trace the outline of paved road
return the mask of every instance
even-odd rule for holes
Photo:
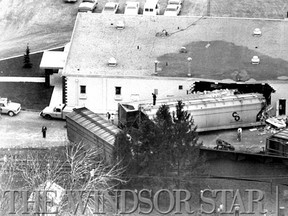
[[[32,147],[49,147],[65,145],[67,138],[67,134],[65,126],[65,121],[53,120],[47,120],[40,117],[38,112],[26,111],[22,111],[17,115],[11,118],[7,115],[2,114],[0,121],[1,126],[0,129],[0,148],[10,148],[19,147],[23,148]],[[47,128],[47,135],[45,139],[42,136],[41,128],[45,125]]]
[[[1,48],[0,53],[0,59],[17,55],[23,55],[25,51],[28,42],[32,53],[40,50],[44,50],[65,45],[70,39],[77,13],[77,9],[80,1],[74,4],[67,4],[61,0],[57,1],[45,0],[40,1],[34,0],[28,0],[24,1],[20,0],[2,0],[0,3],[1,12],[0,13],[0,33],[1,31],[0,40],[0,44]]]

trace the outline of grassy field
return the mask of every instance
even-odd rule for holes
[[[23,51],[23,55],[18,57],[2,60],[0,62],[0,76],[8,76],[29,77],[44,77],[46,72],[42,69],[40,69],[40,65],[43,54],[43,52],[36,53],[32,54],[30,54],[30,61],[32,64],[32,68],[23,68],[24,55]],[[65,49],[63,48],[59,48],[55,49],[50,50],[52,51],[62,51]]]
[[[10,76],[29,77],[43,77],[45,76],[44,71],[39,68],[43,53],[42,52],[40,53],[34,54],[30,54],[30,60],[33,65],[32,68],[23,68],[23,62],[24,58],[23,56],[5,60],[1,61],[0,62],[0,76]]]
[[[0,82],[0,97],[8,97],[11,101],[21,103],[22,108],[25,109],[40,110],[44,107],[49,105],[50,99],[53,91],[53,87],[46,88],[45,83],[13,82]],[[33,65],[31,69],[23,68],[23,56],[18,57],[4,60],[0,61],[0,76],[4,76],[31,77],[45,77],[44,70],[40,69],[40,64],[43,53],[30,54],[30,60]],[[63,50],[62,48],[57,50]]]
[[[49,105],[50,99],[53,91],[53,87],[46,88],[44,83],[7,83],[4,82],[0,83],[0,96],[3,97],[8,97],[11,101],[21,103],[22,108],[25,109],[42,110],[43,108],[44,107]]]

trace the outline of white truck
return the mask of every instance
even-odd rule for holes
[[[4,113],[7,114],[12,117],[13,116],[17,114],[21,111],[21,104],[13,102],[12,102],[6,98],[1,98],[0,96],[0,113]]]
[[[70,107],[65,104],[60,104],[57,106],[53,106],[55,107],[49,106],[45,107],[40,113],[40,117],[41,116],[46,119],[65,119],[67,114],[71,112],[72,112],[75,107]]]

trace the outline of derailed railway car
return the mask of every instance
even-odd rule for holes
[[[270,155],[274,155],[279,156],[288,157],[288,128],[286,128],[272,135],[266,139],[266,153]]]
[[[66,119],[67,133],[68,138],[72,143],[76,143],[83,142],[86,149],[94,148],[98,150],[101,154],[102,159],[109,163],[112,159],[113,148],[116,135],[120,130],[119,128],[107,120],[103,118],[99,115],[95,113],[84,107],[85,108],[74,109],[74,111],[66,115]]]
[[[231,92],[227,94],[213,94],[191,95],[190,98],[180,99],[158,100],[155,106],[151,103],[141,103],[132,105],[131,103],[129,106],[129,112],[137,113],[137,112],[146,114],[151,120],[156,116],[156,112],[162,104],[168,105],[171,113],[175,112],[177,101],[180,100],[185,104],[184,109],[191,113],[198,132],[244,127],[248,127],[260,125],[262,124],[261,117],[262,113],[267,105],[265,97],[261,94],[257,93],[235,94]]]
[[[123,104],[119,103],[118,106],[118,127],[120,128],[129,127],[133,127],[137,128],[139,124],[139,122],[145,119],[148,119],[148,116],[140,110],[136,109],[135,108],[133,105]]]

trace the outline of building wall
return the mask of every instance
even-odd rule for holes
[[[150,78],[123,78],[111,77],[107,78],[97,77],[67,77],[67,104],[73,106],[77,105],[80,106],[84,105],[89,109],[97,113],[116,112],[118,107],[118,102],[128,102],[138,100],[152,100],[152,92],[153,94],[156,90],[157,98],[164,98],[174,96],[182,96],[187,95],[187,91],[192,87],[194,81],[186,79],[168,78],[163,77],[157,78],[152,77]],[[86,86],[86,94],[80,94],[80,86]],[[117,87],[121,87],[121,95],[116,95],[115,88]],[[178,88],[182,85],[182,89]]]
[[[185,78],[177,78],[157,77],[137,78],[123,77],[125,78],[111,77],[107,78],[103,77],[67,77],[67,104],[73,106],[77,105],[79,106],[83,105],[97,113],[116,112],[119,102],[128,102],[140,100],[152,100],[152,94],[156,88],[158,91],[157,98],[165,98],[171,96],[183,96],[187,95],[187,92],[193,85],[194,80]],[[277,91],[271,95],[271,105],[273,106],[272,115],[278,115],[278,103],[279,99],[286,99],[286,115],[288,115],[288,96],[287,92],[288,86],[288,82],[273,81],[268,83]],[[121,87],[121,95],[116,97],[115,93],[115,87]],[[80,85],[86,86],[86,94],[80,94]],[[182,85],[183,89],[179,90],[179,85]]]
[[[272,93],[271,100],[271,104],[273,107],[272,113],[277,116],[279,111],[278,105],[279,99],[286,99],[286,115],[288,115],[288,92],[287,94],[288,86],[288,82],[272,82],[268,84],[270,84],[272,88],[274,88],[276,92],[274,93]]]

